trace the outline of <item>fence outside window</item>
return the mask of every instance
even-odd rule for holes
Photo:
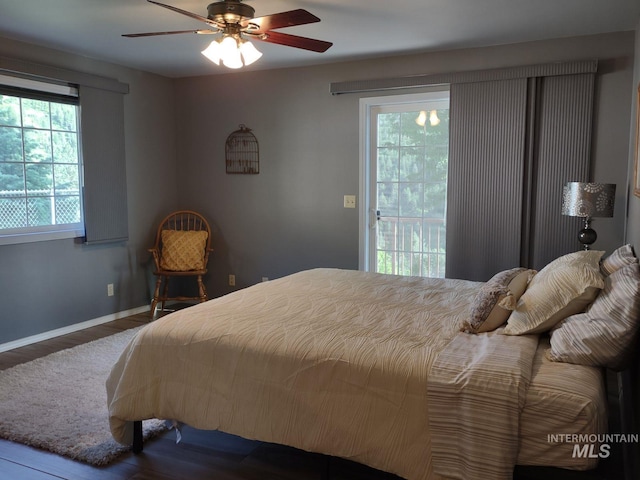
[[[388,217],[382,216],[377,223],[378,232],[377,255],[377,272],[398,275],[436,277],[444,278],[445,274],[446,246],[446,228],[444,219],[434,218]]]
[[[24,190],[0,190],[0,229],[10,229],[50,225],[71,224],[81,222],[80,193],[78,189],[54,190],[31,190],[26,197]]]

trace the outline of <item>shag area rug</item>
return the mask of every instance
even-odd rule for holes
[[[131,448],[117,443],[112,437],[109,429],[107,399],[105,383],[112,367],[129,341],[142,326],[88,343],[54,353],[27,363],[21,364],[0,372],[0,437],[46,450],[94,465],[105,465]],[[142,422],[144,437],[149,438],[167,429],[164,421],[155,419]]]

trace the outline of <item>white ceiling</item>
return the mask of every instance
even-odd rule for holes
[[[302,8],[321,18],[321,23],[285,28],[278,31],[334,42],[326,53],[317,53],[284,46],[253,42],[265,55],[249,69],[264,69],[306,65],[397,54],[512,43],[560,37],[633,30],[640,18],[640,0],[247,0],[259,16]],[[0,0],[0,35],[172,77],[226,73],[229,69],[212,64],[199,53],[214,37],[189,34],[139,38],[123,38],[121,34],[156,31],[198,29],[206,26],[198,21],[141,0]],[[206,17],[207,0],[159,0],[165,3]]]

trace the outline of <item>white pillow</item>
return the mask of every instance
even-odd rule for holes
[[[600,251],[586,250],[568,254],[556,259],[543,268],[531,281],[508,320],[504,333],[510,335],[518,335],[546,332],[566,317],[584,311],[595,298],[604,285],[603,277],[600,271],[599,262],[604,252]]]

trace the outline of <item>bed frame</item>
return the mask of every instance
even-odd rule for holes
[[[632,363],[632,367],[618,374],[620,423],[620,433],[640,433],[640,339],[635,346],[635,357]],[[640,444],[634,443],[623,444],[623,463],[625,476],[625,480],[632,480],[640,478]]]

